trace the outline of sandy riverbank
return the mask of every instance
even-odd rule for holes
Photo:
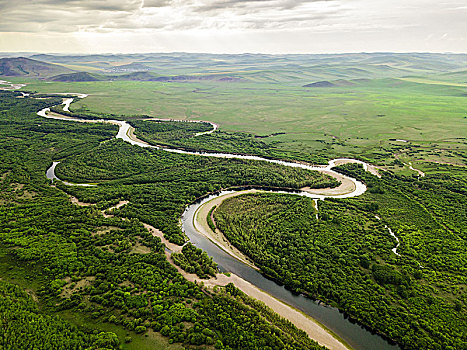
[[[249,296],[262,302],[280,316],[288,320],[298,328],[302,330],[312,339],[331,350],[349,350],[349,348],[338,339],[331,334],[327,329],[315,320],[292,307],[273,297],[260,289],[249,282],[234,274],[227,275],[221,274],[217,274],[215,278],[211,278],[206,280],[200,279],[196,274],[189,274],[173,263],[169,252],[166,252],[166,256],[169,262],[188,280],[198,284],[203,283],[205,287],[212,288],[216,286],[224,286],[231,282],[239,289]]]
[[[340,185],[334,188],[317,188],[319,189],[314,188],[306,187],[300,189],[312,194],[318,195],[331,196],[335,196],[339,195],[352,193],[356,190],[356,186],[354,182],[350,179],[338,173],[331,171],[326,170],[322,170],[321,172],[330,176],[339,181]]]
[[[262,191],[251,189],[253,190],[248,190],[238,191],[217,197],[199,207],[194,216],[194,228],[202,234],[232,256],[253,268],[258,269],[254,264],[252,260],[231,244],[221,231],[217,229],[215,232],[211,229],[207,223],[207,217],[210,211],[214,206],[218,206],[226,199],[248,193],[257,193]]]

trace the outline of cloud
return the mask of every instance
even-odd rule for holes
[[[145,8],[157,8],[167,6],[168,6],[173,2],[170,0],[143,0],[142,7]]]
[[[322,4],[334,4],[338,2],[330,0],[129,0],[39,0],[32,2],[28,0],[0,0],[0,7],[4,15],[0,24],[0,31],[7,32],[69,32],[96,31],[100,32],[133,30],[137,31],[160,30],[215,29],[221,28],[233,30],[280,28],[293,27],[296,22],[308,22],[334,15],[335,9],[329,10],[330,6]]]
[[[295,33],[300,32],[301,44],[296,46],[300,49],[317,45],[308,39],[321,33],[332,36],[337,47],[349,45],[349,37],[361,38],[362,43],[366,43],[368,35],[382,45],[394,45],[398,41],[426,42],[425,38],[430,34],[432,44],[441,40],[444,33],[448,34],[443,43],[449,38],[453,45],[457,39],[460,45],[452,48],[466,50],[467,22],[465,18],[465,0],[444,0],[440,3],[429,0],[394,0],[390,1],[358,0],[0,0],[0,35],[11,33],[23,39],[35,35],[55,37],[84,37],[88,39],[94,34],[98,37],[108,33],[120,37],[145,38],[145,44],[150,43],[149,37],[164,37],[167,47],[180,48],[173,43],[178,38],[200,38],[201,43],[207,42],[209,37],[219,37],[216,42],[229,46],[222,36],[235,35],[238,44],[250,42],[250,38],[277,38],[287,34],[290,39],[283,39],[282,46],[288,47],[300,37]],[[256,45],[267,47],[261,42]]]
[[[207,1],[203,1],[193,7],[196,12],[210,12],[230,10],[248,9],[252,10],[271,10],[275,11],[288,10],[292,10],[310,3],[316,3],[331,2],[336,0],[209,0]]]

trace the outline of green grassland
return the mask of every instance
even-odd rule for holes
[[[250,133],[256,136],[264,136],[261,141],[286,151],[308,155],[319,155],[328,159],[338,156],[351,156],[390,166],[394,160],[394,153],[399,154],[415,164],[424,160],[465,165],[467,154],[466,134],[467,128],[466,87],[426,83],[387,78],[358,82],[353,85],[327,88],[305,88],[291,84],[240,82],[231,83],[209,82],[172,83],[154,82],[134,82],[128,81],[59,83],[31,82],[26,89],[42,92],[75,91],[89,93],[89,97],[72,105],[72,110],[78,112],[87,111],[113,113],[125,120],[135,115],[147,115],[165,118],[188,119],[200,119],[219,123],[221,131]],[[408,140],[408,143],[393,141],[396,139]],[[268,136],[279,132],[284,134]]]

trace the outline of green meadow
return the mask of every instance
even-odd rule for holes
[[[221,131],[248,133],[277,148],[301,154],[319,154],[328,158],[349,156],[371,161],[397,171],[411,172],[396,161],[396,157],[407,163],[411,162],[426,169],[425,161],[465,166],[467,154],[467,88],[460,83],[408,78],[383,78],[370,80],[355,80],[349,86],[319,87],[305,88],[293,82],[214,82],[210,81],[182,82],[120,81],[76,82],[71,83],[57,82],[29,81],[25,90],[37,91],[42,93],[63,92],[84,92],[90,96],[72,105],[72,111],[80,112],[112,113],[125,120],[136,115],[181,119],[199,119],[219,123]]]

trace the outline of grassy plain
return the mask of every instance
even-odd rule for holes
[[[420,79],[414,81],[387,78],[383,79],[357,81],[352,85],[327,88],[306,88],[289,83],[235,82],[200,82],[178,83],[121,81],[107,82],[77,82],[73,83],[30,81],[25,89],[43,92],[84,92],[90,96],[72,105],[72,110],[115,113],[123,119],[136,115],[147,115],[164,118],[189,119],[200,119],[219,123],[221,131],[250,133],[256,136],[262,136],[261,141],[272,144],[281,149],[304,154],[321,154],[329,158],[340,156],[353,156],[389,166],[394,159],[393,153],[398,154],[415,165],[423,167],[422,160],[465,165],[467,154],[467,113],[466,108],[467,88],[457,83],[446,83]],[[404,167],[392,167],[396,170],[404,170]]]

